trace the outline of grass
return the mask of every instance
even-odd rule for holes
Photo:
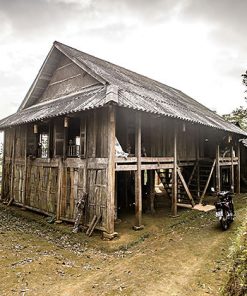
[[[242,226],[239,229],[236,237],[233,241],[232,246],[230,252],[230,256],[232,260],[232,265],[230,269],[229,279],[223,292],[223,295],[228,296],[242,296],[247,295],[247,216],[246,216]]]

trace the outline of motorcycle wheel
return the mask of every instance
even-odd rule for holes
[[[221,225],[221,226],[223,230],[227,230],[229,225],[226,217],[224,215],[220,221]]]

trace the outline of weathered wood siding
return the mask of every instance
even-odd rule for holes
[[[73,93],[73,92],[80,91],[84,87],[96,84],[99,82],[96,80],[86,72],[84,71],[73,62],[65,56],[62,56],[57,68],[54,73],[48,85],[40,99],[39,102],[47,101],[56,98]]]

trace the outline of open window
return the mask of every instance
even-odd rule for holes
[[[67,147],[66,152],[67,150],[67,157],[80,157],[84,158],[86,154],[86,122],[85,118],[70,118],[69,121],[67,129],[67,137],[66,135],[67,141]]]
[[[39,158],[49,158],[49,142],[50,144],[49,137],[49,126],[46,124],[41,124],[43,125],[39,125],[38,130],[38,146],[37,153]]]
[[[43,123],[41,124],[37,124],[31,125],[27,127],[27,156],[29,156],[41,158],[49,158],[50,156],[50,132],[49,124]]]

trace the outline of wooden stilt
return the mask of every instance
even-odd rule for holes
[[[237,152],[238,162],[237,166],[236,179],[236,193],[238,193],[239,195],[240,191],[240,180],[241,176],[240,165],[241,158],[240,151],[240,144],[238,140],[237,145]]]
[[[173,183],[172,190],[172,214],[173,216],[177,216],[177,129],[175,125],[174,132],[174,158],[173,171],[173,175],[172,179]]]
[[[22,193],[22,198],[21,198],[23,206],[25,204],[26,192],[27,175],[27,126],[25,126],[25,137],[24,139],[25,143],[24,150],[25,148],[24,155],[25,160],[24,167],[24,174],[23,178]]]
[[[136,123],[135,144],[135,152],[137,159],[137,171],[135,171],[135,213],[136,219],[134,229],[138,230],[143,228],[142,221],[142,192],[141,171],[141,114],[137,112],[136,117]]]
[[[155,183],[155,171],[153,170],[149,170],[148,172],[149,188],[150,204],[150,210],[153,215],[155,212],[154,206],[155,192],[155,187],[154,189]]]
[[[219,144],[217,144],[216,151],[216,190],[217,192],[221,190],[221,182],[220,178],[221,180],[220,171],[220,162],[219,164],[220,153]]]
[[[233,159],[234,155],[233,152],[234,154],[233,147],[233,143],[231,146],[231,189],[233,193],[235,191],[235,187],[234,184],[235,186],[234,182],[235,184],[234,179],[234,168]]]
[[[197,135],[197,143],[196,152],[196,156],[197,172],[196,170],[197,176],[197,196],[199,199],[200,195],[200,166],[199,162],[200,154],[200,135],[198,130]]]
[[[1,190],[1,195],[0,200],[4,199],[5,197],[4,186],[6,185],[4,185],[7,180],[4,179],[6,178],[5,171],[5,153],[6,147],[5,149],[6,145],[6,133],[4,130],[4,136],[3,151],[2,167],[2,175]]]
[[[111,234],[114,233],[114,228],[115,206],[115,130],[116,126],[115,121],[115,110],[114,106],[110,105],[109,107],[108,114],[108,170],[107,179],[108,177],[107,184],[107,216],[106,227],[107,231]]]
[[[11,177],[10,194],[10,199],[8,205],[9,205],[13,202],[14,198],[14,180],[15,168],[14,170],[15,166],[15,158],[16,146],[15,148],[16,144],[16,127],[14,130],[13,142],[12,145],[13,145],[12,148],[12,152],[11,169]]]
[[[60,221],[61,213],[62,193],[62,178],[63,168],[62,161],[63,160],[59,159],[58,170],[58,186],[57,197],[56,214],[56,220],[59,224]]]

